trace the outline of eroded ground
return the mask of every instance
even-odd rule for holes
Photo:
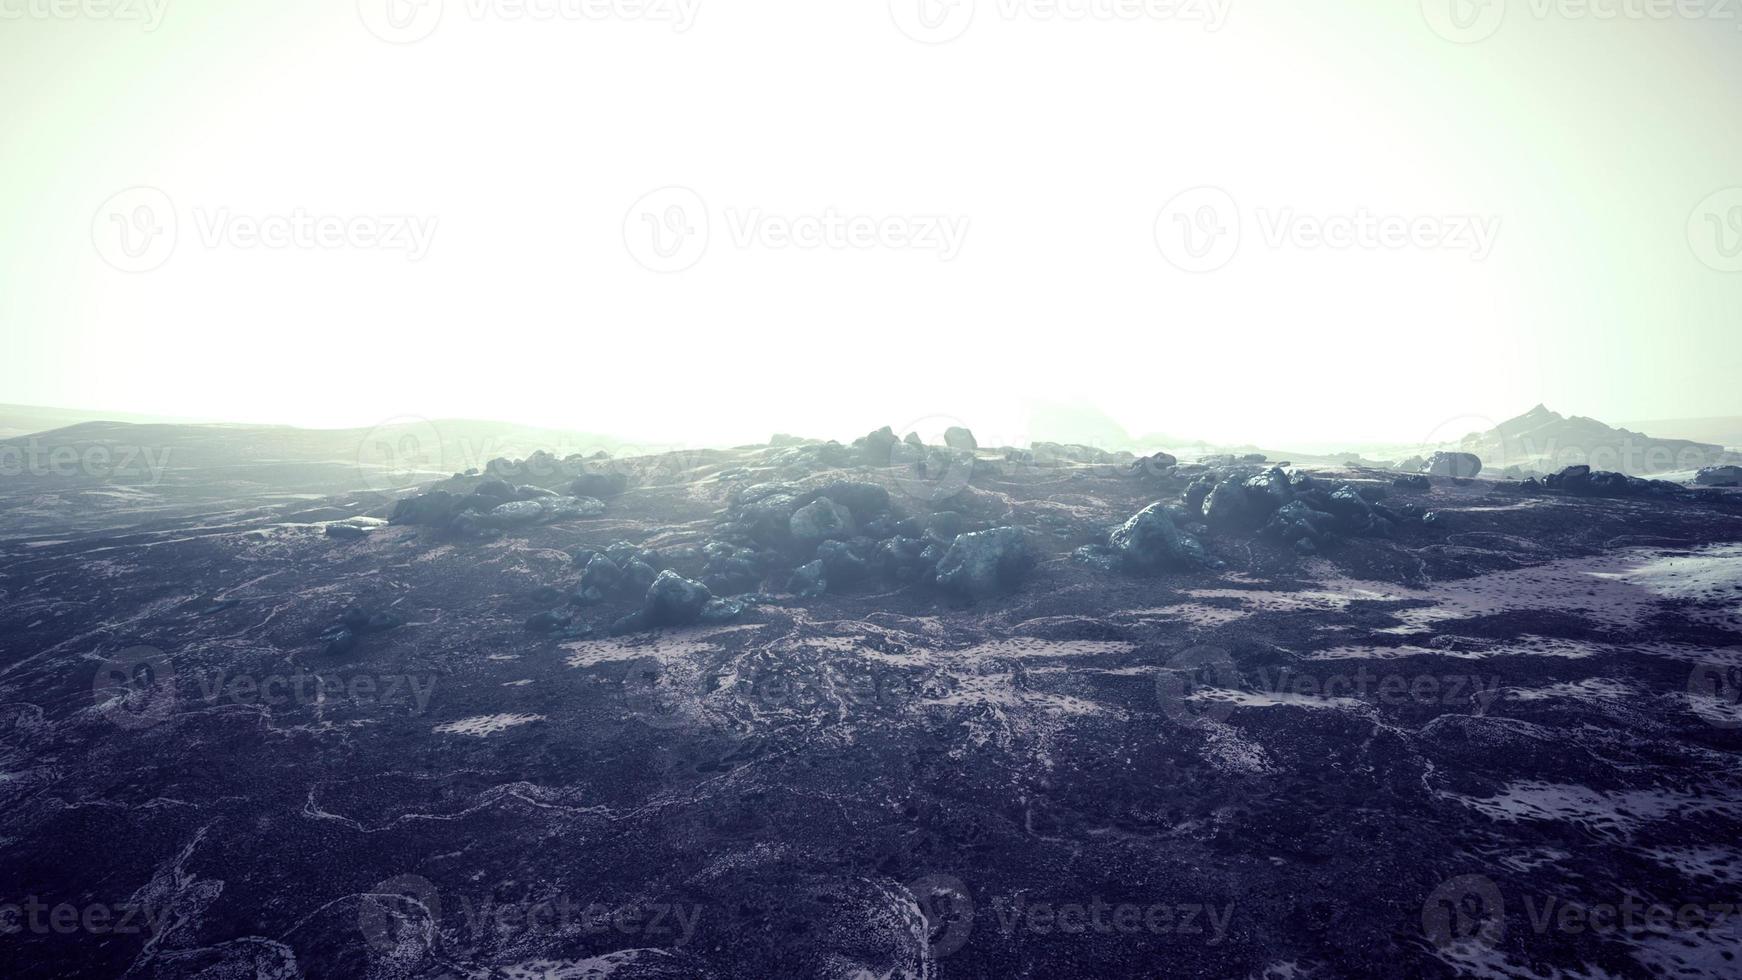
[[[263,977],[487,977],[1728,976],[1739,972],[1742,885],[1742,501],[1600,501],[1501,492],[1482,481],[1390,493],[1441,515],[1310,558],[1244,535],[1205,538],[1224,569],[1132,578],[1072,563],[1071,551],[1172,490],[1093,466],[1034,478],[976,473],[966,509],[1033,530],[1044,560],[1013,596],[972,604],[886,583],[807,600],[778,595],[732,624],[622,637],[546,638],[523,628],[542,587],[574,588],[572,549],[626,540],[681,556],[704,542],[731,489],[766,478],[763,452],[722,453],[628,492],[604,516],[473,541],[393,526],[351,543],[325,537],[323,522],[387,508],[373,495],[148,528],[0,542],[0,929],[0,971],[8,976]],[[319,630],[352,603],[404,619],[339,657],[322,651]],[[918,513],[931,507],[886,473],[860,470]]]

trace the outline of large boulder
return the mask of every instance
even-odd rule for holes
[[[867,516],[890,510],[890,495],[886,488],[878,484],[861,481],[834,481],[817,488],[813,493],[813,497],[824,497],[846,508],[856,515]]]
[[[628,476],[621,472],[587,472],[577,477],[569,487],[569,494],[574,497],[607,499],[621,495],[628,489],[629,481]]]
[[[1275,467],[1251,478],[1245,484],[1254,507],[1261,513],[1273,512],[1294,499],[1294,491],[1288,474],[1279,467]]]
[[[1164,452],[1158,452],[1149,456],[1141,458],[1132,463],[1129,471],[1133,476],[1144,477],[1169,475],[1178,465],[1178,459],[1174,455]]]
[[[391,513],[390,520],[392,524],[446,526],[459,511],[460,498],[445,490],[434,490],[427,493],[398,500]]]
[[[803,544],[814,544],[825,540],[846,538],[854,535],[856,525],[851,511],[826,497],[821,497],[795,511],[790,518],[789,529],[793,539]]]
[[[542,501],[547,517],[552,520],[565,520],[597,517],[605,514],[606,506],[603,501],[592,497],[581,496],[547,498]]]
[[[1261,533],[1296,546],[1304,552],[1316,551],[1327,536],[1336,519],[1333,515],[1315,510],[1303,501],[1295,500],[1278,509]],[[1310,543],[1311,548],[1301,547],[1302,541]]]
[[[1226,480],[1217,484],[1208,493],[1203,502],[1203,515],[1206,522],[1215,527],[1226,529],[1250,526],[1255,520],[1254,508],[1243,484],[1235,480]]]
[[[1194,538],[1179,531],[1165,505],[1156,502],[1140,512],[1109,534],[1109,547],[1124,567],[1130,570],[1147,571],[1169,566],[1202,565],[1210,562],[1201,544]]]
[[[951,449],[973,451],[978,449],[978,443],[971,430],[964,427],[949,427],[944,434],[945,445]]]
[[[1483,468],[1483,461],[1471,452],[1437,452],[1424,464],[1422,471],[1431,476],[1469,479],[1478,476]]]
[[[659,574],[648,588],[643,607],[643,614],[647,623],[653,626],[682,626],[699,622],[713,597],[709,589],[703,584],[684,578],[674,571],[667,570]]]
[[[1735,487],[1742,486],[1742,466],[1730,465],[1723,465],[1704,468],[1697,473],[1694,482],[1700,486],[1723,487]]]
[[[886,426],[855,441],[854,445],[859,451],[864,462],[874,466],[890,466],[892,450],[901,442],[895,435],[891,427]]]
[[[1022,529],[1012,527],[1000,527],[985,531],[959,535],[938,562],[936,580],[938,587],[972,599],[986,598],[1012,590],[1037,562]]]

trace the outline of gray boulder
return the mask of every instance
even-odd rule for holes
[[[1474,454],[1459,452],[1437,452],[1424,465],[1422,471],[1432,476],[1470,479],[1479,475],[1483,467],[1482,460]]]
[[[1137,571],[1149,571],[1168,566],[1203,565],[1209,563],[1209,557],[1198,540],[1178,530],[1166,506],[1157,502],[1142,510],[1110,534],[1108,547],[1126,569]],[[1093,557],[1085,553],[1084,558]]]
[[[971,598],[986,598],[1012,590],[1037,562],[1023,530],[1012,527],[1001,527],[985,531],[959,535],[939,561],[936,582],[942,589]]]
[[[1253,521],[1253,509],[1244,486],[1239,481],[1227,480],[1217,484],[1207,495],[1203,502],[1203,514],[1206,522],[1217,528],[1234,528],[1246,525]]]
[[[964,427],[949,427],[944,434],[945,445],[951,449],[973,451],[978,449],[978,443],[971,430]]]
[[[822,497],[792,513],[789,524],[790,533],[796,541],[807,544],[814,544],[825,540],[849,538],[855,533],[855,524],[851,510],[826,497]]]
[[[687,625],[699,622],[713,597],[709,589],[703,584],[684,578],[675,572],[668,570],[659,574],[649,588],[644,601],[643,613],[648,623],[655,626],[670,626]]]
[[[1730,465],[1723,465],[1704,468],[1697,473],[1694,482],[1700,486],[1723,487],[1733,487],[1742,486],[1742,466]]]

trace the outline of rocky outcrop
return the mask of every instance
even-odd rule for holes
[[[970,598],[985,599],[1013,589],[1037,562],[1023,530],[1013,527],[1000,527],[985,531],[959,535],[938,562],[936,584],[946,591]]]
[[[1431,476],[1468,479],[1473,479],[1481,473],[1483,466],[1481,458],[1471,453],[1442,451],[1434,453],[1424,466],[1422,471]]]

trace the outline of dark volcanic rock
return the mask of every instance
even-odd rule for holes
[[[651,626],[676,626],[692,624],[699,621],[714,597],[705,585],[682,577],[675,572],[668,570],[660,573],[649,587],[644,603],[643,613]]]
[[[1022,530],[1014,527],[999,527],[987,531],[964,534],[956,537],[937,565],[936,583],[944,590],[972,598],[988,598],[1013,589],[1035,564],[1036,559]]]
[[[1194,538],[1178,530],[1171,515],[1163,504],[1155,503],[1144,509],[1110,534],[1108,546],[1113,556],[1124,568],[1134,571],[1152,571],[1163,567],[1202,566],[1210,564],[1210,560],[1202,545]],[[1080,560],[1090,561],[1094,554],[1084,554]]]
[[[1470,479],[1479,475],[1483,468],[1482,460],[1474,454],[1459,452],[1442,452],[1434,452],[1431,459],[1425,464],[1424,469],[1427,474],[1433,476]]]
[[[1723,465],[1703,468],[1697,474],[1694,482],[1699,485],[1713,487],[1735,487],[1742,486],[1742,466],[1730,465]]]
[[[848,509],[823,496],[796,510],[789,521],[789,528],[792,538],[801,544],[813,545],[824,540],[850,537],[855,533],[856,527],[852,512]]]
[[[630,482],[627,474],[620,472],[585,472],[572,482],[569,488],[570,496],[607,499],[619,496],[627,491]]]

